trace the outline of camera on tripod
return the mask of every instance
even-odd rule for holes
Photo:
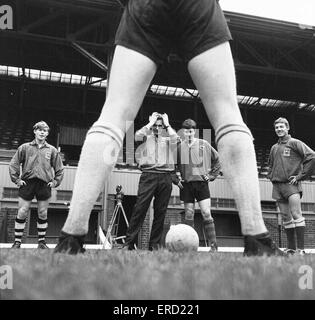
[[[122,186],[121,185],[117,185],[116,187],[116,191],[115,200],[119,200],[122,201],[124,196],[124,193],[120,190],[122,190]]]
[[[122,204],[122,200],[124,196],[124,193],[120,190],[122,190],[122,186],[117,184],[116,189],[115,199],[117,202],[115,206],[114,211],[107,230],[106,235],[106,239],[111,249],[114,244],[117,244],[117,240],[121,240],[124,243],[126,237],[125,235],[121,236],[118,236],[118,231],[120,224],[120,217],[122,213],[127,228],[129,227],[129,223],[125,212]]]

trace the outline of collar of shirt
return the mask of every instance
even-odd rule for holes
[[[31,142],[30,141],[30,145],[34,146],[38,146],[38,145],[35,139]],[[48,145],[46,141],[45,141],[41,147],[41,148],[48,147]]]
[[[284,139],[280,139],[278,140],[278,144],[284,144],[288,142],[291,138],[291,135],[288,134]]]
[[[160,141],[164,139],[162,138],[166,138],[161,135],[156,136],[156,135],[152,133],[152,135],[155,141]]]
[[[187,140],[184,140],[185,144],[190,148],[199,140],[195,138],[194,139],[190,144]]]

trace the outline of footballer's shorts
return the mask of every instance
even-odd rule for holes
[[[151,59],[157,64],[163,63],[166,59],[170,52],[178,53],[186,62],[205,51],[232,39],[226,20],[220,6],[216,0],[129,0],[123,13],[116,35],[115,44],[123,46],[141,53]]]
[[[185,203],[194,203],[196,199],[198,202],[210,198],[210,192],[208,182],[204,181],[193,181],[189,182],[182,182],[183,188],[184,189],[180,189],[180,200],[184,202]]]
[[[299,183],[296,185],[291,184],[284,182],[286,183],[277,182],[273,182],[272,198],[278,201],[287,201],[290,196],[294,194],[300,194],[300,198],[302,198],[302,189],[301,182],[297,182]]]
[[[44,201],[48,200],[51,196],[51,188],[46,184],[48,183],[44,181],[36,178],[32,178],[34,179],[24,180],[27,183],[19,188],[19,197],[27,201],[31,201],[35,196],[38,201]]]

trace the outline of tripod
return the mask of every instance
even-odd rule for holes
[[[125,240],[126,236],[121,236],[117,237],[118,229],[120,218],[120,214],[122,213],[124,219],[127,227],[129,227],[129,223],[126,216],[124,209],[122,205],[122,200],[118,198],[117,203],[114,209],[113,215],[110,221],[106,236],[107,241],[109,242],[111,246],[117,243],[117,240],[121,239],[124,244],[124,238]],[[116,220],[117,217],[117,222]]]

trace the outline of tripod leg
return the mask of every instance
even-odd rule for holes
[[[111,233],[113,226],[114,223],[117,215],[118,209],[117,205],[114,210],[113,215],[110,221],[106,235],[106,239],[111,243]]]
[[[129,227],[129,223],[127,218],[126,215],[126,214],[122,205],[123,204],[119,204],[119,207],[123,215],[127,228]],[[125,243],[125,242],[124,238],[126,237],[125,235],[123,239],[122,237],[122,242]]]
[[[127,227],[129,227],[129,223],[124,210],[123,206],[121,206],[122,214],[123,212],[124,219],[126,223]]]

